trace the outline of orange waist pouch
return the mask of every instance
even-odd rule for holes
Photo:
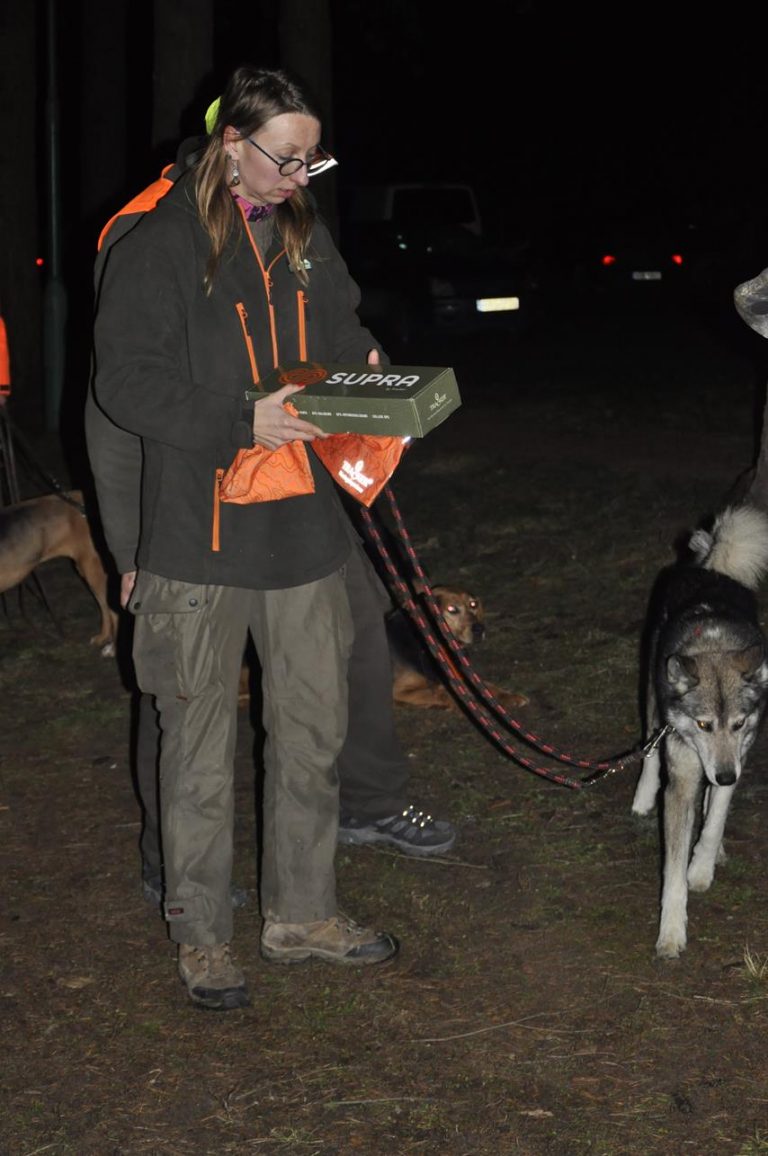
[[[314,483],[304,442],[297,441],[286,444],[276,450],[270,450],[259,446],[239,451],[218,485],[220,501],[238,504],[261,502],[314,493]]]
[[[259,446],[238,451],[233,461],[219,481],[218,496],[221,501],[239,504],[247,504],[274,500],[313,493],[315,488],[305,445],[300,441],[294,441],[274,450]],[[288,402],[285,407],[295,416],[297,411]]]

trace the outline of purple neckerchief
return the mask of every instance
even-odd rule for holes
[[[254,205],[233,191],[232,195],[235,201],[242,209],[247,221],[259,221],[269,216],[273,213],[275,206],[270,204],[261,206]]]

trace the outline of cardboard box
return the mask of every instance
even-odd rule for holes
[[[329,433],[350,432],[384,435],[422,437],[443,422],[462,403],[453,369],[443,367],[377,366],[354,364],[323,364],[312,362],[286,362],[262,379],[263,390],[248,390],[245,397],[252,399],[290,384],[303,385],[302,390],[289,398],[300,415]]]

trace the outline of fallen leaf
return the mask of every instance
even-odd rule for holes
[[[57,981],[58,985],[71,990],[80,990],[95,982],[94,977],[82,976],[71,976],[73,977],[62,978]]]

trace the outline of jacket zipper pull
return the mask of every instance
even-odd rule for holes
[[[211,550],[214,552],[220,552],[220,486],[225,473],[224,469],[218,467],[215,472],[215,480],[213,502],[213,510],[212,533]]]

